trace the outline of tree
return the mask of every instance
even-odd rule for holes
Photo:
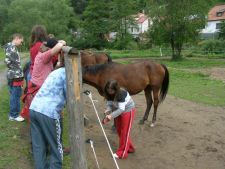
[[[2,44],[5,43],[3,32],[4,27],[7,22],[8,18],[8,10],[9,6],[12,1],[13,0],[0,0],[0,29],[1,39],[0,43]]]
[[[83,14],[83,20],[82,27],[83,31],[82,32],[86,42],[86,47],[93,47],[97,48],[104,47],[106,44],[106,39],[105,35],[110,31],[111,27],[110,13],[111,1],[109,0],[100,0],[96,1],[94,0],[90,0]]]
[[[132,15],[136,14],[138,11],[137,6],[137,2],[134,0],[122,0],[124,1],[117,0],[112,1],[114,2],[112,6],[112,19],[114,22],[114,26],[113,28],[115,32],[116,32],[120,35],[122,39],[125,38],[126,38],[127,32],[128,34],[127,30],[130,25],[134,24],[134,19]]]
[[[116,0],[99,0],[97,1],[93,0],[89,0],[86,8],[83,14],[83,22],[82,27],[83,39],[85,39],[86,48],[87,47],[94,47],[98,48],[105,47],[107,44],[107,35],[111,32],[117,32],[117,40],[122,40],[126,41],[127,37],[129,37],[129,33],[127,31],[129,25],[133,22],[133,18],[131,15],[136,13],[138,11],[137,4],[136,0],[122,0],[124,1]]]
[[[136,3],[135,1],[137,11],[142,12],[146,10],[147,2],[147,0],[136,0]]]
[[[69,26],[68,26],[73,18],[73,9],[69,5],[67,0],[38,0],[40,1],[32,0],[13,0],[8,8],[8,12],[6,24],[4,25],[3,32],[3,38],[6,39],[11,35],[16,32],[22,33],[25,37],[26,42],[30,41],[29,40],[31,30],[34,25],[39,24],[45,25],[49,33],[53,33],[58,38],[64,39],[68,41],[70,37],[69,36]]]
[[[80,15],[78,16],[82,16],[83,13],[88,4],[88,0],[71,0],[72,6],[74,10],[75,14]]]
[[[161,1],[155,0],[151,0],[149,6],[149,17],[150,15],[153,22],[153,24],[150,31],[150,35],[154,43],[161,45],[166,43],[171,45],[172,51],[172,59],[181,59],[181,54],[182,48],[185,42],[189,42],[194,41],[197,39],[199,32],[204,26],[206,21],[206,18],[209,7],[206,2],[206,0],[160,0]]]
[[[221,26],[219,30],[219,38],[225,40],[225,23],[224,20],[221,24]]]

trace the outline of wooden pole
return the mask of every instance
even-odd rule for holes
[[[87,169],[87,164],[86,160],[84,134],[84,118],[83,114],[82,95],[81,91],[82,87],[82,77],[81,64],[81,60],[79,52],[75,49],[70,47],[63,47],[65,64],[66,71],[67,85],[67,108],[69,120],[69,135],[71,148],[72,162],[72,169]]]

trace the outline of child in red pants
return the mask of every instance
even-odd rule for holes
[[[114,118],[116,130],[119,137],[119,147],[114,155],[114,157],[118,158],[123,159],[128,157],[128,153],[133,153],[135,150],[130,138],[131,129],[135,114],[135,105],[133,100],[125,89],[120,88],[116,80],[109,80],[106,84],[104,91],[105,97],[107,101],[107,108],[105,112],[106,117],[103,120],[103,124],[104,124]]]

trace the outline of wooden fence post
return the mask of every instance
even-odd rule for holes
[[[67,83],[67,107],[69,122],[69,134],[71,149],[72,161],[72,165],[73,163],[72,169],[87,169],[86,155],[85,150],[84,128],[84,126],[83,105],[82,104],[82,79],[81,60],[79,52],[75,49],[70,47],[65,46],[67,47],[63,47],[65,64]]]

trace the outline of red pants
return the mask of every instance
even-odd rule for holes
[[[115,119],[115,124],[118,136],[119,136],[119,147],[116,153],[117,154],[119,158],[126,158],[128,157],[128,153],[131,153],[135,151],[135,149],[131,141],[130,137],[131,129],[135,114],[136,110],[135,108],[129,112],[123,113]]]

